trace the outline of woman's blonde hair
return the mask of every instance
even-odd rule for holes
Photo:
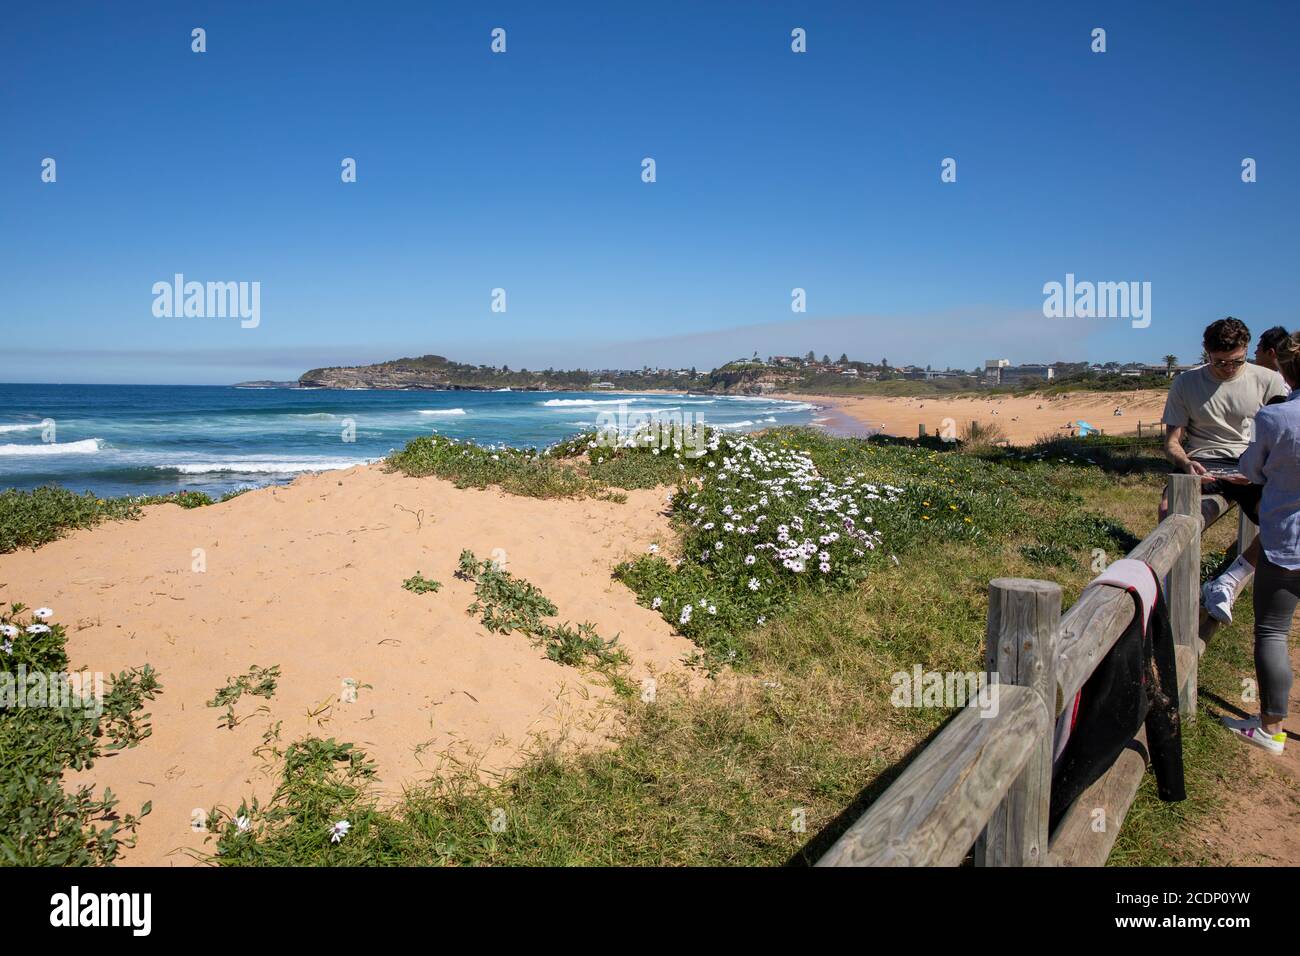
[[[1281,340],[1276,347],[1276,354],[1279,366],[1288,383],[1295,387],[1300,385],[1300,332],[1296,332]]]

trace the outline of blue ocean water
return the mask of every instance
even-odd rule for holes
[[[0,384],[0,489],[57,484],[106,496],[200,490],[214,495],[238,488],[286,482],[304,472],[340,468],[381,458],[413,437],[434,432],[458,439],[520,447],[543,447],[597,426],[599,413],[625,410],[632,415],[697,416],[708,425],[742,431],[811,422],[814,405],[773,399],[661,393],[406,391],[154,386]]]

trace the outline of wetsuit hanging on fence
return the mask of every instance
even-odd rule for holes
[[[1143,754],[1154,770],[1161,800],[1178,801],[1185,799],[1177,681],[1173,636],[1163,590],[1155,579],[1154,600],[1146,607],[1141,591],[1151,592],[1152,588],[1132,586],[1122,579],[1124,570],[1131,575],[1137,570],[1119,565],[1138,565],[1151,578],[1156,578],[1147,565],[1126,559],[1111,566],[1121,574],[1115,578],[1110,570],[1093,584],[1107,582],[1126,587],[1134,601],[1134,615],[1128,628],[1098,665],[1062,718],[1066,722],[1057,738],[1065,740],[1054,764],[1049,821],[1053,830],[1080,794],[1106,772],[1145,724],[1149,754]]]

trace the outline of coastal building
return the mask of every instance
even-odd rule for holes
[[[1036,381],[1051,381],[1055,376],[1056,371],[1052,366],[1044,364],[1029,364],[1025,365],[1013,366],[1008,365],[999,368],[999,377],[998,384],[1010,385],[1021,384]]]
[[[987,359],[984,363],[984,377],[987,384],[1001,384],[1001,370],[1010,366],[1010,361],[1006,359]]]

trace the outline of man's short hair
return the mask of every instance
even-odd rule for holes
[[[1246,325],[1234,317],[1229,316],[1211,323],[1204,331],[1203,344],[1206,351],[1213,353],[1231,352],[1249,345],[1250,333]]]
[[[1260,334],[1257,345],[1257,348],[1276,351],[1281,342],[1290,338],[1290,334],[1283,326],[1275,326]]]

